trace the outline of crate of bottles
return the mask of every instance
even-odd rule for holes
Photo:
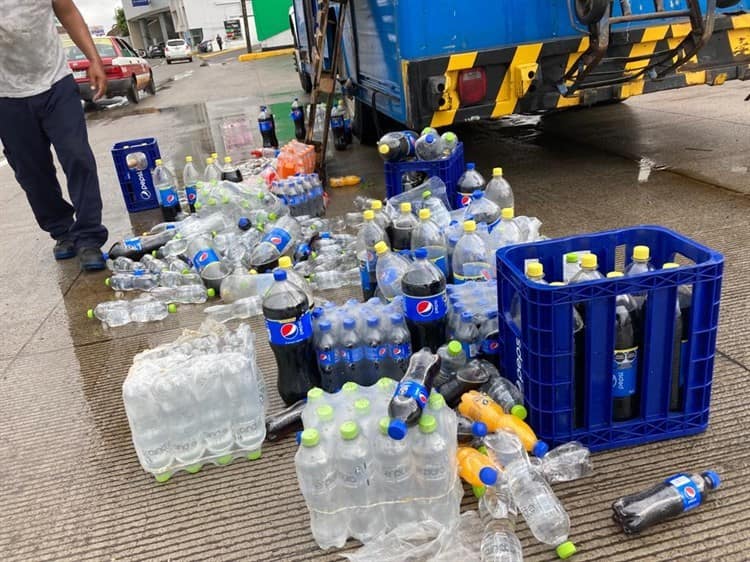
[[[723,265],[723,255],[665,228],[654,226],[636,227],[502,248],[497,253],[498,300],[502,364],[505,374],[523,388],[531,425],[540,438],[554,445],[577,439],[596,451],[700,433],[707,428],[717,332]],[[567,253],[592,253],[604,278],[562,285]],[[525,269],[532,260],[543,265],[545,284],[526,277]],[[607,272],[629,268],[634,260],[640,264],[642,273],[606,278]],[[650,249],[649,261],[633,259],[634,247],[643,245]],[[631,301],[640,303],[632,314],[626,304]]]
[[[404,184],[403,179],[405,174],[417,172],[426,173],[428,177],[437,176],[446,184],[448,200],[454,202],[458,180],[464,172],[464,148],[462,142],[458,142],[456,148],[448,157],[431,161],[415,160],[392,162],[385,162],[384,165],[387,199],[404,192]]]
[[[155,167],[156,160],[161,158],[158,143],[155,138],[144,138],[115,143],[111,151],[117,175],[128,212],[132,213],[152,209],[159,208],[159,202],[150,171]]]

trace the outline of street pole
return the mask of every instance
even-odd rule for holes
[[[247,53],[251,53],[252,51],[249,26],[249,22],[247,10],[246,0],[241,0],[240,3],[241,3],[242,15],[244,23],[245,34]]]

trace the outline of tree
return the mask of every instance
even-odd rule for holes
[[[115,27],[117,31],[120,36],[129,36],[129,31],[125,14],[123,8],[116,8],[115,13]]]

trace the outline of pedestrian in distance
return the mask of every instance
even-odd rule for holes
[[[107,79],[103,65],[85,22],[73,0],[0,0],[0,137],[7,160],[25,193],[39,226],[55,240],[54,257],[59,260],[79,257],[82,270],[104,270],[105,263],[100,249],[109,236],[102,222],[102,203],[95,159],[89,144],[85,120],[77,85],[71,73],[55,24],[55,17],[89,61],[88,73],[95,100],[101,98],[107,91]],[[50,147],[54,148],[67,180],[67,187],[72,205],[65,200],[56,173]],[[29,34],[29,22],[33,22],[34,32]]]
[[[220,50],[223,50],[223,41],[220,35],[218,34],[217,33],[216,40]]]

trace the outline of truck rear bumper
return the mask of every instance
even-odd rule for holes
[[[515,113],[533,113],[618,100],[641,94],[699,84],[719,85],[730,79],[747,79],[750,75],[750,14],[717,17],[712,37],[699,53],[677,71],[655,81],[644,75],[620,84],[601,87],[583,87],[568,97],[560,94],[562,78],[588,48],[588,37],[569,38],[543,43],[527,44],[486,51],[477,51],[430,59],[403,62],[403,73],[407,95],[407,123],[417,129],[428,125],[439,127],[486,118],[498,118]],[[690,31],[689,23],[677,23],[613,33],[607,55],[612,61],[602,66],[601,70],[627,76],[639,74],[647,64],[660,62],[659,54],[678,45]],[[486,79],[486,96],[479,103],[468,106],[461,103],[458,86],[461,71],[484,67]],[[623,62],[631,57],[643,57],[639,62]]]

